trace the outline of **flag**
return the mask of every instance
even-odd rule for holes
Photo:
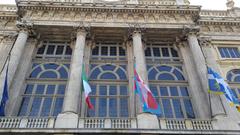
[[[138,74],[135,68],[134,70],[134,85],[135,93],[139,95],[140,100],[142,104],[143,113],[144,112],[149,112],[153,114],[159,115],[161,114],[161,110],[160,107],[154,98],[152,93],[150,89],[148,87],[143,81]]]
[[[231,106],[235,105],[239,106],[239,100],[238,100],[229,86],[221,76],[216,72],[210,68],[208,66],[208,74],[209,90],[210,92],[221,93],[219,94],[224,94],[227,100],[230,104]]]
[[[5,76],[3,90],[1,102],[0,107],[0,116],[5,116],[5,106],[7,101],[9,97],[8,96],[8,67],[7,67]]]
[[[86,76],[86,74],[84,66],[83,65],[82,72],[82,78],[83,86],[84,90],[85,100],[87,104],[89,109],[94,109],[94,108],[90,101],[89,94],[92,90],[91,89],[90,84],[89,86],[88,80]]]

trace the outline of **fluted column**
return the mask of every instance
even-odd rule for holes
[[[73,52],[71,63],[71,67],[68,84],[67,87],[66,94],[64,99],[63,110],[62,112],[67,112],[78,113],[79,108],[78,110],[79,105],[81,88],[81,81],[82,69],[84,52],[86,36],[87,33],[86,30],[81,28],[77,32],[76,42]]]
[[[144,50],[144,47],[142,41],[142,36],[140,31],[136,30],[135,30],[132,35],[133,43],[133,52],[136,66],[136,70],[145,83],[146,84],[148,84],[148,79],[147,75],[146,62]],[[139,97],[137,97],[136,104],[136,108],[139,108],[136,110],[137,116],[137,122],[138,128],[147,129],[154,129],[159,128],[159,123],[156,115],[154,115],[147,113],[143,113],[142,109],[139,109],[141,108],[142,108],[142,104],[140,102]]]
[[[63,106],[62,113],[57,116],[57,118],[55,126],[57,128],[77,128],[79,115],[78,116],[79,111],[81,92],[81,82],[83,59],[84,55],[85,43],[87,33],[86,28],[82,27],[77,30],[76,38],[76,42],[74,47],[73,52],[71,63],[71,66],[69,75],[69,79],[66,90]]]

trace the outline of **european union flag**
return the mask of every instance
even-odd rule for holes
[[[7,101],[9,97],[8,96],[8,66],[7,68],[5,77],[3,90],[1,102],[0,107],[0,116],[5,116],[5,107],[6,101]]]

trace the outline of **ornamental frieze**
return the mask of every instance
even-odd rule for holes
[[[150,23],[193,23],[192,15],[188,14],[169,14],[149,13],[118,13],[112,12],[114,13],[108,12],[89,12],[61,11],[34,11],[28,10],[24,17],[25,18],[27,19],[41,21],[39,20],[60,21],[77,21],[98,22],[129,22]]]
[[[205,32],[209,33],[207,32],[223,33],[239,33],[240,31],[240,26],[236,26],[232,25],[234,26],[228,25],[201,25],[200,30],[200,32]]]

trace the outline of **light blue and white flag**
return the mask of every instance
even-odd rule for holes
[[[9,97],[8,96],[8,67],[7,67],[4,81],[3,89],[1,97],[3,98],[1,98],[0,111],[0,116],[5,116],[5,106],[7,101]]]

